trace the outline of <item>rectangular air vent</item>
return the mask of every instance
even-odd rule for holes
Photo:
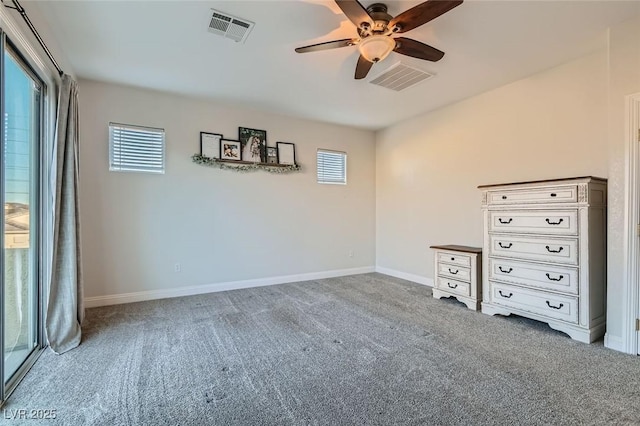
[[[208,29],[208,31],[213,33],[235,41],[244,43],[255,23],[214,9],[212,9],[212,14]]]
[[[408,66],[402,63],[398,63],[387,70],[369,83],[377,85],[396,91],[400,91],[417,84],[434,76],[434,74]]]

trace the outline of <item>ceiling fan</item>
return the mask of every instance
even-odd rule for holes
[[[335,40],[297,48],[295,52],[304,53],[358,45],[360,53],[355,72],[355,79],[364,79],[374,64],[384,59],[393,51],[405,55],[433,62],[439,61],[445,53],[433,47],[409,38],[401,37],[393,37],[394,34],[407,32],[432,20],[461,4],[464,0],[429,0],[403,12],[394,18],[387,13],[387,5],[380,3],[371,4],[366,10],[357,0],[334,0],[342,11],[357,28],[358,38]]]

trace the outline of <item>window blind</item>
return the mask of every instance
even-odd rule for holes
[[[326,150],[317,150],[317,179],[318,183],[331,184],[346,184],[346,153]]]
[[[110,171],[133,171],[155,173],[164,173],[165,161],[165,134],[164,129],[152,128],[139,126],[110,123],[109,127]]]

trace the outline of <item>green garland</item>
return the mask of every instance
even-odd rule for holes
[[[194,163],[211,167],[215,167],[226,170],[233,170],[235,171],[246,172],[258,170],[264,170],[268,172],[280,174],[301,171],[301,165],[273,165],[265,163],[249,163],[251,164],[242,163],[236,164],[232,161],[227,161],[203,156],[199,154],[194,154],[191,158]]]

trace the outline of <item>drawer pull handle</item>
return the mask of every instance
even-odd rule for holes
[[[498,242],[498,244],[501,248],[506,249],[507,249],[511,248],[513,244],[511,243],[510,243],[507,245],[503,245],[503,243],[502,242]]]
[[[499,222],[502,224],[510,224],[512,222],[513,218],[509,218],[508,220],[504,221],[503,222],[502,218],[498,218]]]
[[[564,277],[563,275],[559,275],[559,277],[557,278],[552,278],[549,273],[546,273],[546,277],[551,281],[561,281]]]
[[[513,295],[513,293],[509,293],[508,295],[503,294],[501,290],[499,290],[499,293],[501,297],[506,298],[511,298]]]
[[[558,250],[549,249],[551,248],[548,246],[546,246],[547,251],[550,253],[559,253],[563,251],[563,247],[561,245]]]
[[[504,273],[508,273],[507,274],[512,272],[513,270],[513,268],[503,269],[500,265],[499,268],[500,272]]]
[[[551,305],[550,301],[547,300],[546,303],[548,306],[549,307],[553,309],[557,309],[557,310],[561,309],[564,305],[565,304],[561,303],[557,306]]]
[[[453,274],[454,275],[458,274],[459,270],[454,270],[456,271],[451,270],[451,268],[448,268],[449,273]]]
[[[447,281],[447,286],[452,289],[454,289],[458,287],[458,284],[453,285],[453,286],[448,282]]]
[[[504,194],[501,198],[504,200],[508,199],[507,198],[506,194],[505,196]]]
[[[555,197],[558,195],[555,193],[551,193],[550,195],[551,197]]]
[[[563,222],[563,218],[561,218],[556,222],[552,222],[549,218],[545,218],[546,222],[550,225],[558,225],[562,223]]]

